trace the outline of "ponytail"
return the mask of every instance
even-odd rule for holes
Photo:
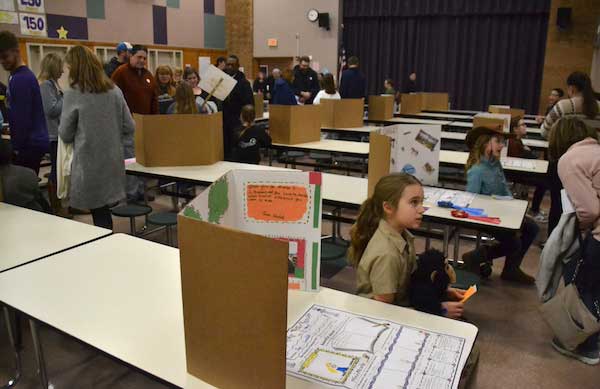
[[[567,85],[575,87],[581,93],[583,98],[582,111],[583,114],[590,119],[595,119],[599,112],[596,95],[592,87],[590,77],[586,74],[582,72],[574,72],[567,78]]]
[[[380,179],[376,185],[372,196],[365,201],[361,206],[357,220],[351,229],[351,243],[348,254],[351,265],[356,268],[359,264],[362,256],[369,242],[379,226],[380,219],[384,218],[383,204],[387,203],[396,208],[399,201],[406,187],[410,185],[421,185],[418,179],[405,173],[394,173]]]

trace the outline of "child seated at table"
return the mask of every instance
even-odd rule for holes
[[[202,107],[196,100],[192,87],[187,83],[180,83],[176,88],[174,97],[174,101],[167,110],[167,114],[194,114],[201,113],[206,114],[210,111],[206,106]]]
[[[39,188],[38,181],[38,177],[33,170],[12,164],[12,149],[9,140],[0,139],[0,201],[17,206],[28,208],[33,210],[51,213],[50,206],[43,196]]]
[[[500,158],[505,136],[512,137],[512,134],[504,134],[501,129],[494,130],[483,127],[477,127],[468,132],[466,139],[466,143],[470,150],[470,154],[466,165],[467,191],[474,193],[486,195],[492,195],[508,199],[512,198],[501,164]],[[466,269],[477,274],[480,273],[481,265],[489,264],[495,258],[506,256],[506,260],[501,278],[505,280],[525,284],[533,284],[536,280],[522,271],[520,265],[527,251],[539,232],[538,226],[530,219],[526,217],[519,233],[499,230],[490,234],[499,242],[490,246],[482,244],[478,249],[464,254],[463,259]]]
[[[251,105],[247,105],[242,108],[240,118],[243,126],[236,131],[236,141],[233,152],[232,161],[251,164],[259,164],[261,159],[260,150],[261,147],[265,148],[270,146],[272,141],[270,136],[264,127],[255,125],[255,108]]]
[[[420,226],[424,211],[423,203],[424,195],[421,183],[413,176],[403,173],[394,173],[380,179],[375,188],[373,195],[362,204],[358,218],[351,231],[351,246],[349,252],[350,263],[357,269],[357,291],[359,295],[379,301],[404,306],[409,306],[408,294],[411,275],[417,267],[417,258],[414,245],[414,238],[409,230]],[[460,303],[464,292],[449,288],[448,297],[450,301],[442,303],[444,314],[450,318],[461,318],[464,304]]]
[[[530,159],[538,159],[538,156],[531,151],[525,144],[524,146],[522,139],[527,135],[527,127],[523,118],[519,117],[516,117],[511,120],[511,131],[515,137],[508,140],[508,156],[512,157]],[[547,188],[544,180],[536,180],[533,182],[535,185],[535,190],[529,212],[536,222],[546,223],[548,219],[545,213],[539,209]]]

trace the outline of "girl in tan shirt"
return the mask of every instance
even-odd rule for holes
[[[423,206],[424,193],[421,183],[413,176],[403,173],[395,173],[384,177],[377,183],[373,195],[362,204],[358,218],[351,231],[351,245],[349,256],[351,263],[357,270],[357,283],[359,295],[380,301],[405,306],[409,306],[408,295],[410,277],[417,265],[413,235],[407,230],[419,227],[425,210]],[[463,304],[459,302],[464,292],[449,288],[448,296],[451,301],[442,304],[446,317],[457,318],[462,316]]]

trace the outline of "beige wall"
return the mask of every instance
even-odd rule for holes
[[[552,0],[551,13],[550,17],[541,94],[540,111],[544,112],[547,102],[547,96],[552,88],[561,87],[566,90],[566,79],[571,72],[576,71],[591,72],[594,48],[593,44],[598,21],[600,17],[600,5],[598,0]],[[558,7],[572,7],[572,28],[568,31],[559,31],[556,27],[556,11]]]
[[[299,55],[312,55],[314,61],[318,62],[321,71],[326,67],[331,72],[335,74],[337,69],[339,12],[340,0],[254,0],[254,57],[258,58],[271,57],[295,57],[297,53],[296,33],[300,36]],[[330,16],[330,32],[318,27],[318,22],[312,23],[308,20],[306,15],[311,7],[322,13],[327,11]],[[278,48],[269,48],[266,41],[270,38],[278,38]]]

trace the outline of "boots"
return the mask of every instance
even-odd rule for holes
[[[63,208],[61,201],[57,196],[57,191],[56,184],[48,180],[47,190],[48,188],[48,193],[50,204],[54,214],[61,217],[72,219],[73,215],[70,214],[67,209]]]

